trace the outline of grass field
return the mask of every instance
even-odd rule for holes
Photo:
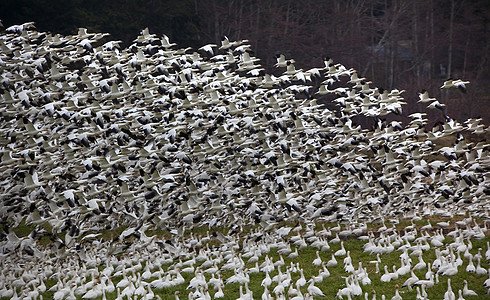
[[[144,295],[134,295],[135,290],[140,286],[148,298],[150,289],[154,298],[173,299],[177,296],[181,299],[198,298],[199,291],[204,293],[208,292],[212,300],[217,291],[212,283],[212,278],[222,278],[223,299],[237,299],[249,289],[253,294],[253,299],[261,299],[265,289],[262,283],[266,275],[267,261],[272,266],[268,276],[274,280],[267,289],[275,299],[283,299],[274,291],[280,282],[285,285],[283,295],[286,300],[298,295],[296,282],[301,278],[301,269],[307,282],[300,288],[301,294],[306,296],[310,278],[320,278],[319,273],[324,270],[324,265],[343,244],[348,254],[335,257],[339,265],[327,268],[328,276],[324,273],[322,280],[316,279],[315,284],[326,296],[317,298],[333,299],[346,285],[346,277],[362,279],[366,273],[371,283],[360,285],[363,293],[359,296],[352,296],[352,299],[376,298],[380,300],[383,294],[389,300],[395,293],[395,284],[400,287],[399,292],[403,299],[416,299],[418,289],[402,286],[410,276],[410,272],[388,282],[381,281],[385,264],[389,272],[401,268],[402,247],[411,247],[407,251],[412,262],[411,268],[420,261],[417,255],[412,255],[419,244],[424,262],[433,263],[436,258],[436,251],[448,252],[443,257],[449,259],[454,253],[454,260],[461,258],[457,274],[450,276],[438,275],[435,268],[435,283],[433,287],[426,288],[428,299],[442,299],[448,288],[448,277],[457,298],[458,291],[463,289],[463,280],[467,280],[469,289],[474,290],[479,296],[466,296],[465,299],[490,299],[483,284],[489,275],[466,272],[466,267],[470,262],[463,253],[457,253],[456,246],[461,245],[459,237],[454,238],[450,236],[455,227],[444,228],[443,246],[433,247],[430,242],[435,233],[442,230],[435,225],[430,231],[419,230],[428,220],[412,223],[406,220],[395,225],[395,229],[379,232],[380,225],[369,225],[362,234],[344,236],[336,243],[334,228],[337,224],[318,223],[315,228],[294,224],[284,224],[266,232],[257,227],[245,227],[243,232],[230,235],[222,228],[198,228],[186,232],[183,238],[176,238],[165,232],[147,232],[150,241],[145,243],[134,239],[122,253],[107,254],[109,243],[96,240],[90,242],[84,241],[84,260],[77,250],[69,250],[62,260],[53,257],[45,262],[25,261],[26,269],[37,269],[38,274],[49,274],[43,279],[47,291],[39,293],[46,299],[53,299],[64,293],[55,294],[68,286],[77,299],[88,298],[87,292],[91,290],[98,292],[98,299],[118,299],[127,287],[115,288],[124,278],[134,286],[133,294],[123,299],[143,299]],[[486,235],[481,239],[471,238],[471,249],[467,253],[482,255],[480,266],[486,271],[489,265],[485,255],[490,238]],[[394,250],[388,253],[378,255],[363,250],[368,240],[359,237],[366,237],[368,232],[375,244],[384,236]],[[177,273],[182,275],[181,283],[163,288],[155,288],[151,281],[159,279],[176,283]],[[19,237],[27,235],[32,228],[21,224],[15,231]],[[161,245],[170,239],[178,251],[172,255]],[[14,261],[2,261],[4,268],[17,275]],[[206,280],[196,288],[190,287],[191,280],[196,281],[202,274]],[[425,279],[428,268],[413,271],[419,279]],[[26,282],[26,287],[17,287],[16,294],[23,290],[35,290],[34,285]],[[226,242],[220,241],[213,233],[222,231],[227,238]],[[234,275],[243,279],[242,283],[226,283]],[[49,240],[41,239],[40,248],[51,246]],[[315,246],[314,241],[323,241],[323,250]],[[109,280],[114,284],[114,292],[108,292]],[[108,238],[115,232],[102,232],[101,236]],[[301,248],[293,242],[298,240],[305,240]],[[297,250],[298,256],[293,259],[287,256]],[[322,263],[316,266],[312,263],[319,257]],[[351,260],[351,266],[343,261],[348,256]],[[341,226],[341,235],[345,235],[346,226]],[[285,235],[279,235],[281,230],[290,231]],[[278,274],[282,274],[282,279],[274,281]],[[433,225],[442,219],[432,219]],[[468,239],[464,239],[464,245],[468,245]],[[70,298],[69,291],[64,297]],[[478,261],[472,260],[475,267]],[[483,230],[483,223],[479,222]]]

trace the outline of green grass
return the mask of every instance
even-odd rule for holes
[[[383,294],[388,300],[395,294],[395,284],[400,285],[400,293],[404,299],[416,299],[416,289],[409,290],[401,285],[410,277],[410,273],[400,277],[395,281],[381,283],[380,279],[384,272],[383,268],[386,264],[391,273],[393,265],[400,268],[400,251],[395,251],[380,256],[379,273],[376,273],[375,263],[369,263],[376,260],[378,256],[363,251],[363,246],[366,242],[353,237],[343,239],[345,248],[350,251],[353,266],[357,271],[360,261],[367,271],[372,282],[370,285],[362,286],[363,293],[375,291],[379,300]],[[489,275],[478,275],[464,271],[469,261],[463,258],[463,265],[458,268],[459,273],[451,277],[452,288],[457,297],[458,290],[463,288],[463,280],[467,280],[471,289],[478,293],[478,297],[465,297],[465,299],[490,299],[483,284]],[[299,251],[299,257],[292,260],[283,254],[284,264],[280,269],[284,274],[292,263],[301,267],[307,280],[318,274],[319,267],[311,265],[316,256],[316,248],[309,246]],[[338,290],[345,287],[345,278],[350,275],[344,271],[343,257],[337,257],[338,266],[329,268],[330,276],[322,282],[316,284],[328,297],[332,298],[336,295]],[[181,285],[166,289],[152,291],[162,299],[173,299],[176,291],[180,291],[180,299],[187,299],[190,290],[186,289],[194,274],[183,274],[185,282]],[[260,299],[264,289],[260,284],[265,277],[265,272],[250,274],[249,290],[253,291],[254,299]],[[439,283],[426,290],[430,299],[441,299],[447,289],[447,276],[439,276]],[[229,228],[194,228],[191,235],[196,239],[201,239],[208,236],[208,232],[218,231],[226,233]],[[238,298],[240,287],[238,283],[224,285],[224,299],[234,299]],[[244,254],[243,243],[256,229],[248,227],[246,231],[240,234],[239,239],[236,244],[241,246],[235,250],[235,255]],[[484,256],[487,243],[490,239],[487,235],[483,240],[471,239],[473,247],[471,251],[473,255],[478,253],[478,248],[482,249],[482,255]],[[319,253],[324,263],[330,260],[332,254],[340,248],[340,243],[330,243],[330,250]],[[274,247],[268,252],[259,258],[258,265],[262,264],[267,256],[275,262],[281,258]],[[32,227],[22,224],[14,230],[19,237],[28,235]],[[429,251],[424,251],[423,258],[426,263],[431,262],[435,259],[435,250],[432,246]],[[140,274],[144,272],[147,260],[154,263],[156,258],[150,254],[141,254],[143,262]],[[203,243],[201,249],[208,247],[212,249],[222,246],[217,240],[212,238],[208,243]],[[156,235],[163,238],[170,238],[170,233],[163,231],[147,231],[148,236]],[[179,259],[177,258],[170,264],[163,265],[162,269],[167,272],[174,268]],[[235,273],[232,271],[221,270],[220,273],[224,281]],[[48,289],[58,282],[58,278],[52,278],[44,281]],[[291,273],[293,286],[300,277],[300,272]],[[399,231],[412,223],[404,221],[396,225]],[[414,272],[420,279],[424,279],[426,269]],[[42,294],[44,299],[51,299],[54,293],[49,291]],[[113,237],[116,232],[101,232],[104,238]],[[111,277],[111,279],[115,285],[121,280],[123,276]],[[488,270],[489,264],[483,257],[481,266]],[[116,299],[117,293],[107,294],[107,299]],[[246,263],[245,268],[249,269],[255,267],[255,263]],[[296,233],[292,233],[283,239],[286,243]],[[414,223],[418,226],[426,225],[427,220]],[[418,257],[412,256],[412,266],[418,262]],[[447,237],[445,241],[446,245],[454,241],[451,237]],[[270,274],[271,278],[278,274],[277,267]],[[369,230],[376,231],[380,226],[369,226]],[[128,256],[124,253],[117,256],[120,260]],[[270,294],[277,284],[273,283],[269,288]],[[304,295],[307,290],[307,285],[300,289]],[[104,270],[105,266],[98,265],[98,271]],[[182,256],[181,260],[185,262],[190,257]],[[187,231],[185,236],[190,238],[191,231]],[[337,224],[323,224],[328,228]],[[212,275],[206,274],[206,279],[208,282]],[[215,291],[209,286],[211,297]],[[365,299],[363,295],[351,299]],[[193,265],[196,269],[203,263]],[[430,221],[434,224],[439,220],[434,219]],[[286,226],[293,226],[296,224],[282,224]],[[315,230],[321,230],[319,223]],[[295,246],[291,245],[291,250],[295,251]],[[249,258],[241,258],[246,262]],[[152,278],[147,282],[150,282],[157,278]],[[90,276],[86,282],[91,281]],[[410,243],[415,246],[415,241]],[[122,232],[123,228],[117,231]],[[223,261],[219,266],[223,266]]]

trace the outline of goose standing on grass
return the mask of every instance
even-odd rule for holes
[[[458,291],[458,298],[455,300],[465,300],[465,297],[464,299],[462,291],[460,288]]]
[[[473,262],[473,258],[472,254],[470,254],[468,259],[469,261],[468,265],[466,267],[466,272],[473,273],[474,273],[476,272],[476,268]]]
[[[488,271],[489,277],[484,281],[483,286],[487,288],[490,294],[490,267]]]
[[[267,288],[268,287],[272,284],[272,280],[269,274],[269,272],[270,271],[266,270],[266,274],[264,279],[262,280],[261,285],[262,286]]]
[[[308,286],[307,290],[310,295],[315,297],[316,296],[325,296],[325,295],[321,290],[321,289],[315,286],[314,283],[315,283],[313,279],[313,278],[309,280],[310,282],[309,286]]]
[[[266,285],[264,288],[264,292],[262,293],[261,298],[263,300],[268,300],[272,299],[272,298]]]
[[[398,284],[395,284],[395,295],[390,299],[393,300],[403,300],[403,299],[399,293],[399,288]]]
[[[485,259],[488,261],[490,261],[490,243],[488,240],[486,244],[487,245],[487,249],[485,253]]]
[[[331,256],[331,259],[328,261],[327,262],[326,266],[330,268],[331,267],[335,267],[339,264],[338,263],[333,253]]]
[[[402,287],[408,287],[410,291],[411,290],[413,285],[417,282],[419,281],[419,279],[415,274],[413,268],[411,271],[410,269],[411,276],[403,283]]]
[[[419,261],[413,268],[413,270],[421,270],[426,269],[424,268],[428,265],[427,264],[423,259],[421,252],[418,257]]]
[[[385,273],[381,276],[380,280],[383,282],[390,282],[392,279],[392,275],[388,270],[388,266],[386,265],[384,265],[384,271]]]
[[[306,285],[306,280],[304,276],[304,272],[302,268],[300,270],[300,278],[297,280],[296,285],[298,288],[298,289]]]
[[[477,265],[475,271],[476,274],[482,275],[486,275],[487,273],[487,269],[486,269],[482,267],[481,266],[481,260],[478,256],[477,259]]]
[[[322,265],[323,268],[319,270],[319,276],[320,276],[324,279],[328,278],[329,276],[330,278],[330,272],[326,266],[326,265],[324,262]]]
[[[335,256],[345,256],[347,252],[346,251],[344,246],[344,242],[343,241],[339,242],[341,243],[341,248],[334,253]]]
[[[294,300],[304,300],[305,298],[302,293],[299,286],[297,284],[297,288],[294,290],[295,294],[294,295],[296,296],[290,295],[289,294],[289,292],[288,290],[288,294],[290,297],[289,299]],[[291,289],[290,290],[291,292]]]
[[[463,280],[464,286],[462,292],[463,296],[478,296],[478,294],[474,291],[468,288],[468,284],[467,280]]]
[[[417,286],[416,289],[416,300],[424,300],[423,296],[421,295],[421,291],[419,286]]]
[[[316,257],[313,261],[312,264],[315,266],[320,266],[322,264],[322,260],[319,254],[319,252],[317,249],[316,253]]]
[[[452,290],[451,284],[451,280],[449,277],[447,281],[448,283],[448,285],[447,290],[444,295],[444,300],[455,300],[455,294]]]

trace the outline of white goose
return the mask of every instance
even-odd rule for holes
[[[346,252],[343,241],[341,241],[341,248],[334,253],[335,256],[345,256],[347,252]]]
[[[462,292],[463,296],[478,296],[478,294],[474,291],[468,288],[468,284],[467,280],[463,280],[464,285],[463,290]]]
[[[321,289],[315,286],[314,283],[313,279],[310,279],[310,284],[307,289],[308,293],[312,296],[325,296],[325,295],[321,290]]]
[[[384,265],[384,272],[386,272],[382,275],[380,280],[383,282],[390,282],[392,279],[392,275],[388,270],[388,266],[386,265]]]
[[[485,257],[487,261],[490,261],[490,243],[488,240],[487,242],[487,249],[485,253]]]
[[[327,262],[326,266],[329,267],[335,267],[339,264],[338,263],[333,253],[332,256],[330,260],[328,261]]]
[[[306,279],[305,279],[303,270],[301,267],[300,272],[300,278],[297,280],[296,285],[298,288],[299,290],[299,288],[304,286],[305,284],[306,286]]]
[[[454,88],[458,88],[461,92],[466,93],[466,85],[470,83],[469,81],[464,81],[460,79],[455,80],[451,79],[446,80],[441,87],[441,89]]]
[[[390,299],[393,300],[402,300],[402,298],[400,294],[399,293],[399,288],[398,284],[395,284],[395,295]]]
[[[458,291],[458,296],[457,300],[465,300],[465,297],[464,299],[462,291],[460,288]]]
[[[444,295],[444,300],[455,300],[455,294],[452,290],[451,284],[451,280],[452,279],[448,278],[448,286],[447,290]]]
[[[476,268],[473,262],[473,257],[470,253],[469,259],[468,257],[469,262],[467,266],[466,267],[466,272],[473,273],[477,272],[476,271]]]
[[[313,261],[312,264],[315,266],[320,266],[322,264],[322,260],[319,254],[319,252],[317,249],[316,253],[316,257]]]
[[[487,270],[485,268],[481,267],[481,261],[478,257],[477,259],[477,265],[475,271],[475,273],[481,275],[485,275],[487,274]]]

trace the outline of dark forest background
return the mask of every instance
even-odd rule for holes
[[[279,53],[285,54],[287,58],[294,58],[296,68],[323,67],[323,57],[328,56],[372,81],[372,86],[394,89],[406,90],[403,94],[407,103],[404,115],[417,111],[427,111],[424,104],[418,104],[417,90],[428,89],[431,95],[447,105],[447,112],[451,117],[463,121],[470,117],[481,117],[490,124],[490,1],[450,0],[332,0],[310,1],[285,0],[133,0],[1,0],[0,5],[0,17],[5,27],[34,20],[38,30],[67,34],[75,34],[78,27],[85,27],[91,32],[107,32],[111,34],[111,39],[122,40],[127,47],[144,27],[149,27],[151,33],[166,34],[181,47],[192,47],[196,49],[207,43],[219,44],[224,34],[231,40],[249,40],[257,57],[261,58],[261,64],[269,73],[280,74],[283,70],[274,69],[275,55]],[[440,90],[440,86],[449,77],[471,81],[466,95],[457,90]],[[441,119],[440,112],[428,112],[433,120]]]

